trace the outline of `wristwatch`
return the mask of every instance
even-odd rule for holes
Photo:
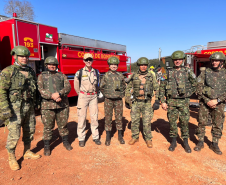
[[[59,93],[60,98],[61,97],[61,93]]]
[[[217,97],[217,102],[220,103],[222,101],[218,98]]]

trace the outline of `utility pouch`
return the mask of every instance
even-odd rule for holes
[[[9,98],[11,103],[15,103],[17,100],[21,100],[20,99],[21,94],[18,92],[12,91],[11,93],[10,91]]]
[[[179,84],[177,88],[179,96],[180,95],[184,95],[185,93],[185,84]]]
[[[114,81],[114,87],[115,91],[120,91],[120,85],[121,85],[119,80],[115,80],[117,81]]]
[[[205,86],[203,89],[203,94],[207,96],[208,97],[212,96],[211,95],[211,87],[209,87]]]
[[[170,85],[166,85],[166,95],[168,96],[172,96],[172,90]]]

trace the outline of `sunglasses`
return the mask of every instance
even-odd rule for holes
[[[93,59],[92,58],[88,58],[84,60],[86,62],[91,61],[89,62],[93,62]]]

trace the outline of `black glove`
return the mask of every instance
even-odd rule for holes
[[[159,108],[160,103],[159,100],[155,100],[155,103],[153,105],[153,110],[158,110]]]

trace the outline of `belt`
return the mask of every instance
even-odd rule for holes
[[[119,100],[122,100],[122,98],[106,98],[113,101]]]
[[[93,95],[98,94],[96,92],[92,93],[88,93],[81,91],[80,92],[80,93],[88,95]]]
[[[151,103],[151,100],[149,99],[136,99],[137,102],[145,102],[146,103],[150,101]]]

